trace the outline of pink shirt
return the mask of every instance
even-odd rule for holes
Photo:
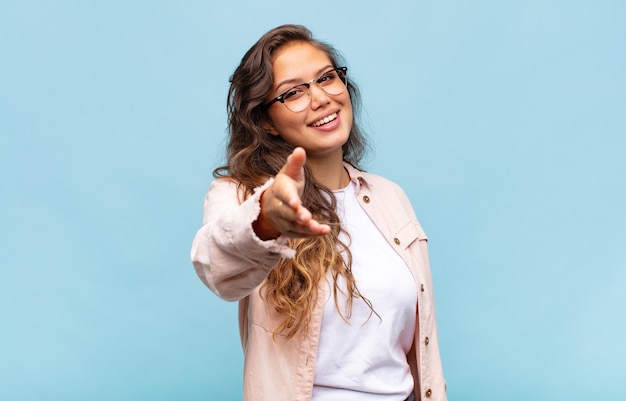
[[[244,401],[307,401],[311,399],[320,329],[325,296],[321,293],[312,315],[307,333],[301,333],[288,340],[279,335],[274,336],[272,331],[283,319],[259,297],[259,287],[280,258],[294,256],[294,251],[286,246],[286,239],[281,237],[276,240],[261,241],[252,230],[252,222],[256,220],[260,211],[260,195],[272,180],[256,190],[252,196],[242,202],[238,196],[236,183],[226,179],[218,179],[213,182],[204,202],[203,225],[197,233],[192,244],[191,257],[197,273],[203,282],[220,297],[229,301],[239,301],[239,324],[244,356]],[[362,172],[345,163],[352,181],[356,184],[359,203],[403,260],[413,276],[418,293],[418,299],[415,337],[408,356],[415,382],[415,400],[446,400],[445,385],[439,352],[432,282],[427,251],[427,238],[416,217],[408,199],[400,187],[390,181],[378,176]]]

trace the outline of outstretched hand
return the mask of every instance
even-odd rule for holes
[[[265,190],[261,196],[261,211],[258,219],[252,224],[257,235],[264,240],[276,238],[281,234],[292,238],[298,238],[330,234],[330,226],[320,223],[313,219],[311,213],[301,205],[301,197],[304,189],[305,181],[304,166],[306,162],[306,154],[303,148],[297,147],[288,157],[286,163],[277,174],[272,185]]]

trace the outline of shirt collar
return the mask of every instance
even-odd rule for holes
[[[357,187],[357,192],[362,185],[369,189],[372,185],[371,181],[368,181],[367,177],[367,173],[364,172],[356,168],[350,164],[344,161],[344,168],[348,171],[351,181],[355,183]]]

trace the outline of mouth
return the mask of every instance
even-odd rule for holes
[[[311,124],[312,127],[319,127],[329,123],[337,119],[338,115],[336,112],[334,113],[329,115]]]

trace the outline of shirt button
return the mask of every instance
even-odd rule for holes
[[[432,393],[432,390],[431,389],[427,389],[425,392],[425,396],[427,397],[431,397]]]
[[[369,203],[370,202],[370,198],[366,195],[364,195],[363,198],[362,198],[365,203]]]
[[[424,292],[425,289],[424,284],[420,284],[420,288],[421,292]]]
[[[400,245],[400,240],[398,238],[394,238],[394,242],[396,245]]]
[[[429,345],[429,337],[425,337],[424,343],[426,344],[424,345]]]

